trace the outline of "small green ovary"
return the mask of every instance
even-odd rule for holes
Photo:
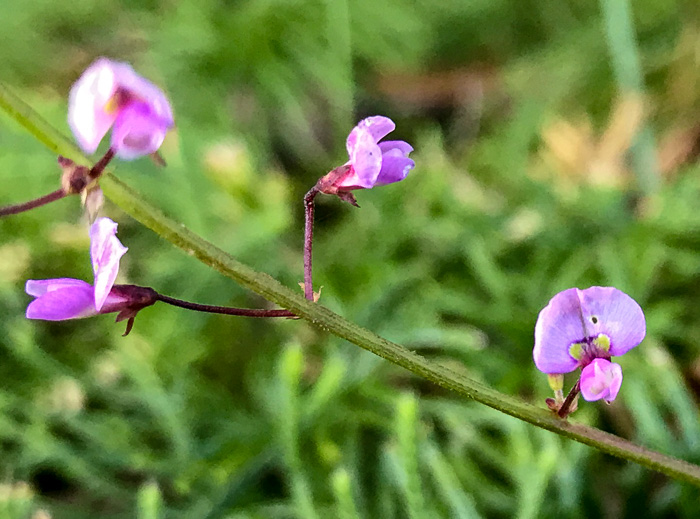
[[[595,347],[607,353],[610,349],[610,339],[607,335],[603,334],[599,334],[592,342]]]
[[[581,360],[586,342],[578,342],[571,345],[569,349],[569,353],[573,358],[577,360]]]

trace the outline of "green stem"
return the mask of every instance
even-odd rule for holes
[[[700,467],[689,463],[645,448],[619,437],[594,428],[560,419],[552,412],[499,392],[436,362],[427,359],[398,344],[389,341],[349,321],[318,304],[306,300],[303,295],[282,285],[267,274],[261,273],[239,262],[215,246],[168,217],[147,202],[136,192],[108,172],[100,181],[106,195],[117,205],[135,219],[179,248],[243,286],[301,317],[317,327],[344,339],[445,388],[536,426],[593,447],[608,454],[619,457],[700,487]],[[81,157],[72,145],[28,106],[0,84],[0,107],[56,153],[77,158]]]

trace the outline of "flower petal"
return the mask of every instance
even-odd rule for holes
[[[378,144],[382,152],[383,156],[391,155],[392,156],[400,156],[407,157],[413,151],[413,147],[405,141],[383,141]]]
[[[168,100],[163,91],[155,85],[135,72],[133,68],[127,63],[122,62],[110,61],[111,65],[116,81],[121,89],[127,93],[129,97],[141,102],[146,103],[157,117],[161,119],[168,128],[172,127],[174,123],[172,109]]]
[[[71,88],[69,95],[68,122],[81,148],[87,153],[94,153],[103,137],[107,133],[117,116],[116,111],[107,109],[110,100],[115,93],[118,87],[111,61],[105,58],[100,58],[87,68]]]
[[[646,326],[644,314],[640,306],[628,295],[613,287],[599,287],[595,286],[579,292],[584,321],[588,336],[594,336],[602,333],[608,336],[611,342],[610,351],[610,356],[617,356],[622,355],[639,344],[644,339],[646,332]]]
[[[620,365],[609,361],[605,359],[597,358],[583,368],[580,381],[580,387],[582,396],[588,401],[593,401],[604,399],[608,402],[615,400],[621,386],[622,380],[622,370]]]
[[[556,294],[539,314],[535,328],[535,341],[533,357],[537,369],[548,374],[559,374],[573,371],[578,365],[578,361],[569,354],[569,348],[572,343],[579,342],[585,337],[582,323],[581,310],[577,288],[571,288]]]
[[[160,147],[171,124],[157,115],[148,104],[141,102],[133,102],[121,110],[114,124],[111,139],[112,148],[116,150],[116,155],[125,160],[130,160],[156,152]]]
[[[68,121],[81,147],[88,153],[93,153],[106,133],[124,111],[129,109],[134,105],[143,104],[148,108],[151,124],[157,122],[158,130],[150,130],[146,133],[150,138],[146,144],[143,135],[131,136],[136,145],[128,146],[117,155],[123,158],[133,158],[157,150],[167,130],[173,126],[172,108],[164,93],[152,83],[138,75],[129,64],[101,58],[93,63],[81,76],[72,87],[69,98],[69,110]],[[127,124],[126,134],[133,133],[133,124]],[[116,141],[121,144],[124,139],[123,133]],[[151,150],[146,153],[140,150]]]
[[[86,283],[82,282],[71,286],[65,286],[47,291],[29,304],[26,311],[26,318],[31,319],[37,319],[53,321],[82,318],[92,316],[97,314],[94,304],[94,294],[92,286]],[[44,280],[48,282],[57,280]]]
[[[415,163],[412,159],[402,156],[386,155],[383,156],[380,172],[374,185],[376,186],[385,185],[403,180],[408,175],[409,171],[415,167]]]
[[[117,277],[120,259],[128,249],[122,245],[116,236],[117,224],[108,218],[103,217],[97,220],[90,228],[91,247],[90,251],[94,275],[94,300],[95,308],[100,311]]]
[[[373,187],[381,169],[382,157],[381,151],[372,136],[367,130],[358,128],[359,126],[352,131],[354,146],[351,150],[349,147],[350,161],[355,175],[349,176],[340,183],[338,187],[350,187],[347,183],[351,181],[353,186],[358,186],[364,188],[369,188]]]
[[[25,289],[26,293],[35,297],[39,297],[49,292],[65,288],[74,287],[89,287],[91,291],[93,287],[84,281],[71,278],[56,278],[58,279],[36,280],[29,280],[26,282]]]
[[[390,119],[383,116],[371,116],[360,121],[353,129],[349,135],[345,145],[349,154],[352,158],[352,151],[357,145],[357,138],[360,133],[369,133],[374,143],[378,143],[377,142],[395,129],[395,123]]]

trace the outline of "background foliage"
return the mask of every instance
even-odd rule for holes
[[[0,7],[1,74],[25,100],[65,132],[66,92],[84,67],[100,54],[127,61],[170,93],[178,124],[162,149],[169,166],[162,170],[145,160],[118,164],[117,173],[168,213],[242,260],[292,286],[301,280],[302,195],[321,175],[344,160],[344,137],[358,118],[382,112],[398,121],[396,136],[414,143],[417,168],[404,183],[358,194],[361,210],[328,198],[318,198],[315,281],[323,287],[322,302],[354,321],[500,389],[537,402],[548,396],[546,380],[531,364],[532,332],[537,313],[555,292],[572,286],[613,285],[632,295],[646,311],[649,333],[643,344],[621,360],[626,379],[615,405],[587,404],[573,417],[672,455],[700,463],[698,274],[700,241],[698,146],[698,9],[694,2],[635,1],[634,18],[648,92],[644,99],[618,95],[600,11],[595,3],[444,0],[439,9],[426,0],[261,0],[178,2],[77,0],[69,4],[37,0],[30,3],[6,2]],[[0,517],[108,518],[465,517],[697,517],[700,511],[695,490],[455,397],[355,347],[294,321],[262,321],[201,315],[159,305],[144,311],[127,339],[109,317],[53,324],[25,320],[25,279],[63,276],[90,279],[86,231],[76,199],[0,221]],[[123,263],[121,281],[149,285],[166,294],[208,303],[259,307],[265,303],[170,247],[108,204],[105,213],[120,222],[120,237],[130,250]],[[3,115],[0,130],[1,204],[21,201],[55,189],[58,171],[54,157]],[[641,197],[628,166],[628,148],[645,121],[655,132],[661,177],[656,195]]]

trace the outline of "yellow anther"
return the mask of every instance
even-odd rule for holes
[[[569,353],[573,358],[580,361],[583,353],[583,348],[585,344],[586,343],[575,343],[571,345],[569,349]]]
[[[610,348],[610,339],[607,335],[603,334],[599,334],[593,341],[594,346],[603,351],[608,352]]]

